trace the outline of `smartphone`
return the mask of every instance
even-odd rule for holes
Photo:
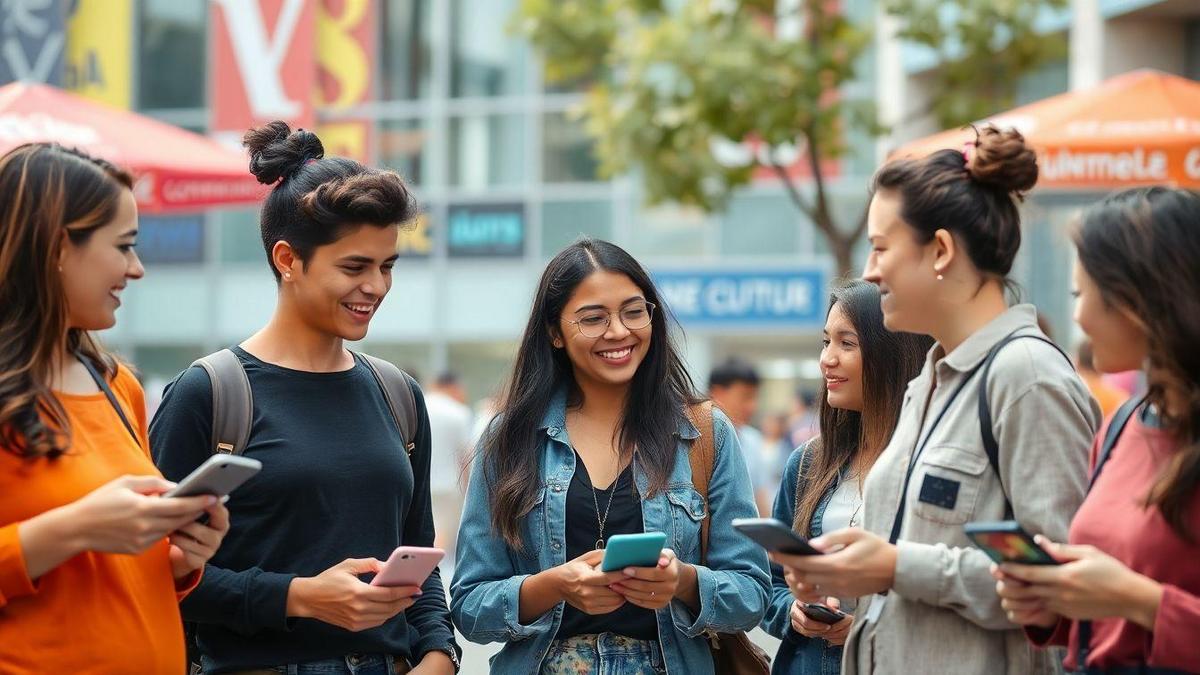
[[[261,470],[262,464],[257,460],[235,455],[218,454],[211,457],[170,490],[161,496],[166,497],[186,497],[204,495],[212,495],[222,499]]]
[[[812,547],[808,540],[798,535],[787,525],[777,519],[769,518],[740,518],[732,520],[732,526],[743,535],[754,541],[768,551],[792,555],[819,555],[823,553]]]
[[[839,610],[817,603],[801,603],[801,610],[806,616],[820,622],[832,625],[844,619],[847,615]]]
[[[980,521],[968,523],[964,526],[964,532],[971,541],[997,563],[1009,562],[1039,565],[1054,565],[1060,563],[1047,552],[1015,521],[984,522]]]
[[[667,537],[663,532],[644,532],[646,533],[615,535],[609,538],[604,550],[604,554],[601,564],[601,571],[610,572],[629,567],[656,567]]]
[[[394,550],[379,572],[369,584],[376,586],[415,586],[420,587],[437,566],[444,556],[444,551],[440,548],[400,546]]]

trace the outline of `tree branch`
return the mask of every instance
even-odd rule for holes
[[[870,199],[863,208],[862,212],[859,217],[858,222],[848,240],[852,243],[856,241],[865,234],[867,228],[869,208],[870,208]]]
[[[814,134],[810,128],[805,134],[807,142],[807,154],[815,188],[816,202],[812,217],[814,224],[828,237],[831,242],[840,241],[840,234],[835,226],[829,213],[824,178],[819,157],[819,148]]]
[[[788,174],[786,168],[773,159],[772,159],[769,166],[774,172],[783,184],[791,199],[798,209],[811,219],[815,220],[815,215],[812,206],[805,200],[796,187],[792,179]]]

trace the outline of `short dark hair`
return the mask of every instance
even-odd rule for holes
[[[743,383],[752,386],[759,386],[760,378],[756,370],[750,363],[735,357],[731,357],[714,368],[710,373],[708,386],[710,390],[715,386],[726,387],[739,383]]]
[[[354,160],[340,157],[325,158],[323,145],[315,133],[301,129],[293,130],[281,120],[248,130],[242,142],[250,151],[250,170],[261,183],[275,185],[263,204],[260,221],[263,244],[270,264],[273,247],[280,241],[287,241],[303,264],[307,263],[315,249],[338,240],[352,229],[362,225],[385,226],[408,223],[419,213],[416,203],[399,175],[392,171],[372,169]],[[272,272],[279,281],[280,272],[271,264]]]
[[[1036,155],[1017,130],[1002,130],[989,126],[980,131],[972,149],[965,154],[958,150],[942,150],[920,159],[901,159],[885,165],[874,177],[872,192],[891,191],[901,196],[901,218],[916,230],[919,243],[928,243],[938,230],[945,230],[960,237],[970,259],[979,271],[1004,278],[1009,274],[1021,243],[1020,222],[1017,201],[1036,184],[1038,173]]]

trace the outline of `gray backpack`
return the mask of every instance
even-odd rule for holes
[[[201,367],[206,371],[212,384],[213,404],[213,453],[240,454],[245,451],[251,432],[253,409],[253,396],[248,378],[240,360],[232,350],[224,349],[194,361],[192,365]],[[415,436],[418,425],[415,399],[410,384],[411,377],[389,362],[369,355],[352,352],[355,359],[365,364],[371,371],[383,394],[401,435],[407,454],[410,458],[415,446]]]

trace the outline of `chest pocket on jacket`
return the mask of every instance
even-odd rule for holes
[[[671,546],[680,560],[691,563],[699,563],[701,528],[702,522],[707,514],[706,506],[700,494],[691,486],[669,489],[666,494],[669,503],[674,531]]]
[[[524,549],[524,556],[536,558],[540,552],[546,550],[548,544],[546,511],[545,504],[546,486],[542,485],[537,490],[532,507],[523,517],[526,533],[526,545]]]
[[[916,469],[910,489],[909,498],[914,513],[922,518],[943,524],[958,525],[972,520],[983,481],[982,475],[988,464],[987,458],[968,449],[949,445],[941,445],[927,448],[918,459],[919,465]]]

